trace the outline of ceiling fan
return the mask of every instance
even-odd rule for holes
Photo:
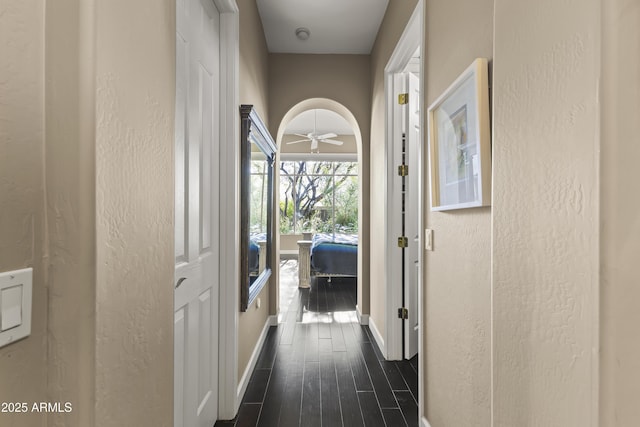
[[[338,136],[334,133],[327,133],[319,135],[316,130],[317,124],[317,110],[314,110],[314,131],[306,134],[300,134],[294,133],[294,135],[299,136],[305,138],[304,139],[288,142],[287,141],[287,145],[299,143],[304,142],[311,142],[311,151],[318,150],[319,146],[319,142],[327,143],[334,145],[343,145],[343,141],[328,139]]]

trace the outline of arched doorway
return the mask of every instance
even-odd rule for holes
[[[309,160],[313,156],[326,162],[333,160],[355,164],[357,183],[357,223],[358,247],[357,276],[362,277],[363,266],[362,245],[363,230],[361,226],[363,222],[363,184],[362,134],[354,115],[343,105],[333,100],[324,98],[313,98],[302,101],[290,108],[281,121],[278,128],[276,139],[279,148],[277,159],[278,166],[284,161],[305,158],[304,153]],[[291,236],[280,235],[275,239],[279,257],[281,245],[289,252],[295,251],[293,245],[299,233]],[[297,227],[296,219],[288,218],[281,218],[280,212],[281,194],[276,190],[276,201],[275,223],[287,225],[293,221],[297,231],[302,231],[303,227]],[[315,141],[311,138],[305,138],[313,131],[305,131],[304,126],[300,127],[295,122],[300,120],[308,124],[314,121],[315,126],[315,136],[336,135],[324,138],[327,142]],[[318,124],[318,117],[326,119],[332,116],[340,119],[333,122],[338,124],[341,120],[344,127],[332,130],[323,127],[322,119]],[[361,314],[363,280],[357,280],[358,313]],[[275,185],[278,190],[281,184],[280,176],[276,174]],[[332,226],[334,231],[345,224],[336,225],[335,217]],[[323,215],[320,208],[313,215]]]

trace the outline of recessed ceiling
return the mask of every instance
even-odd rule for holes
[[[256,0],[263,25],[269,52],[278,53],[346,54],[370,54],[387,7],[388,0]],[[308,28],[311,34],[307,41],[296,38],[296,29],[302,27]]]
[[[341,135],[353,135],[354,132],[350,124],[340,115],[332,111],[324,109],[316,109],[306,111],[293,118],[287,125],[284,132],[286,134],[301,134],[305,135],[314,131],[314,125],[317,134],[323,134],[332,132]]]

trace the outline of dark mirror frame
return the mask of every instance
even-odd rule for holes
[[[272,218],[273,206],[274,165],[277,147],[266,126],[260,118],[252,105],[241,105],[240,109],[241,125],[241,231],[240,240],[241,244],[240,291],[240,310],[245,312],[268,282],[272,272],[271,256],[273,236]],[[266,262],[264,270],[259,272],[258,277],[251,283],[249,271],[250,210],[251,172],[251,146],[253,142],[265,154],[268,167],[267,179],[266,228]]]

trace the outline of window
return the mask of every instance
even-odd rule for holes
[[[305,232],[342,233],[356,233],[358,229],[358,193],[357,162],[314,161],[283,161],[280,165],[280,233],[285,234],[293,234]]]
[[[268,163],[264,160],[251,160],[250,185],[250,200],[249,204],[250,208],[249,234],[263,233],[267,233],[267,212],[268,182]]]

